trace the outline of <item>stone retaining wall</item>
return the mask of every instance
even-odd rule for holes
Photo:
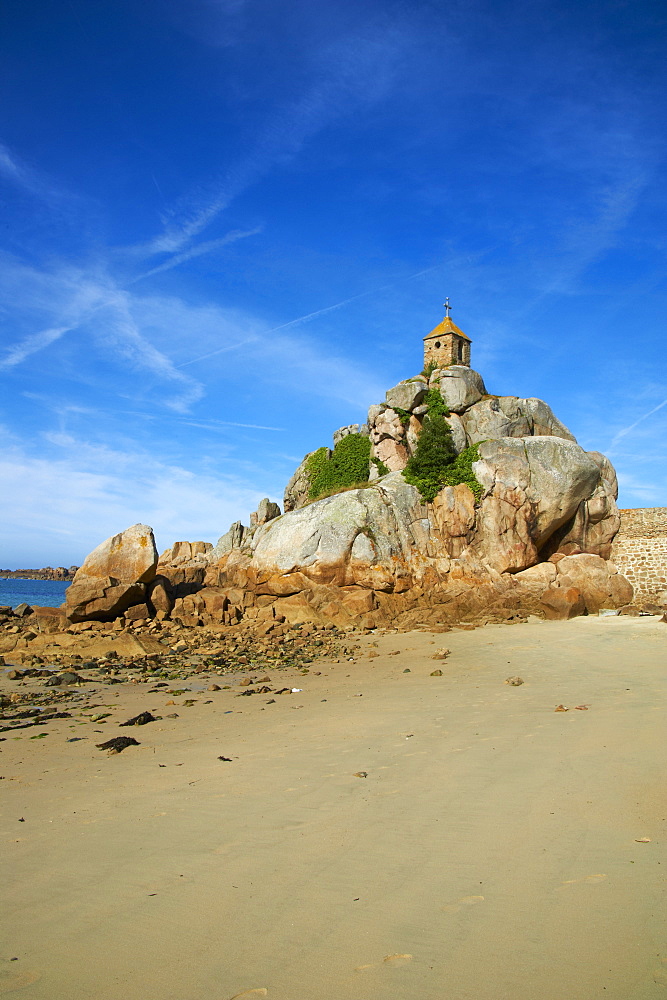
[[[614,541],[611,558],[620,571],[632,584],[635,592],[635,599],[651,599],[667,589],[667,507],[652,508],[620,509],[621,528]]]

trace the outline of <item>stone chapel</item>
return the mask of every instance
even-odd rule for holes
[[[445,302],[446,316],[424,339],[424,363],[425,367],[434,362],[438,368],[454,365],[470,366],[470,348],[471,340],[452,320],[449,314],[451,307]]]

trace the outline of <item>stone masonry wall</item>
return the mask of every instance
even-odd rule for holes
[[[452,364],[458,364],[470,367],[470,356],[471,352],[470,343],[448,332],[436,338],[429,338],[424,340],[424,366],[427,367],[432,362],[441,367],[446,367]],[[462,345],[461,356],[460,358],[458,344]]]
[[[660,593],[667,590],[667,508],[620,509],[621,521],[621,528],[613,543],[611,560],[617,565],[619,572],[627,578],[633,586],[635,593],[635,599],[645,600],[654,598]]]

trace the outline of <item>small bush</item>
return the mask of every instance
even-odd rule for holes
[[[442,486],[444,472],[456,455],[450,428],[444,416],[437,413],[433,416],[429,413],[424,422],[415,453],[409,460],[403,472],[405,480],[418,488],[423,499],[431,502]]]
[[[370,460],[375,465],[378,472],[381,477],[389,474],[391,470],[389,468],[383,461],[376,457]]]
[[[430,361],[424,368],[421,373],[424,377],[429,378],[438,367],[437,363],[434,361]]]
[[[450,411],[438,388],[433,387],[427,391],[424,403],[428,408],[428,417],[439,416],[450,416]]]
[[[483,488],[476,478],[472,466],[480,457],[478,445],[472,445],[460,453],[448,467],[445,471],[443,485],[454,486],[463,483],[469,486],[476,500],[481,499]]]
[[[477,501],[481,498],[483,488],[474,475],[472,464],[480,458],[478,445],[473,445],[456,456],[450,428],[445,418],[449,415],[449,410],[438,389],[431,389],[427,394],[426,401],[428,411],[415,453],[409,460],[403,474],[406,481],[418,489],[423,501],[432,502],[443,487],[448,485],[453,486],[463,483],[469,486]]]
[[[397,406],[391,407],[397,414],[403,427],[407,427],[410,421],[411,413]]]
[[[310,486],[308,495],[311,500],[327,495],[331,495],[345,488],[352,488],[356,485],[368,483],[370,463],[370,439],[358,434],[350,434],[340,440],[329,457],[327,448],[320,448],[309,457],[307,465]]]

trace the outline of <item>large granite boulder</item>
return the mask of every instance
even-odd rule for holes
[[[66,590],[64,607],[67,617],[74,622],[93,620],[113,620],[130,607],[144,602],[147,584],[155,577],[158,560],[152,529],[144,524],[137,524],[103,542],[89,554],[75,576],[72,585]]]
[[[430,384],[438,388],[451,412],[460,414],[479,401],[486,392],[484,381],[479,373],[465,366],[452,366],[447,368],[439,369],[432,374]]]
[[[280,516],[281,512],[279,505],[268,498],[264,498],[260,502],[256,511],[250,515],[250,520],[251,526],[255,526],[262,525],[275,518]]]
[[[554,533],[573,517],[581,503],[593,494],[601,479],[598,466],[576,443],[560,438],[546,437],[505,438],[487,441],[479,446],[480,460],[474,464],[475,475],[486,491],[480,505],[480,522],[484,524],[484,559],[500,572],[509,571],[516,572],[538,562],[540,550]]]
[[[420,525],[424,515],[416,490],[405,482],[399,473],[393,473],[372,487],[348,491],[321,500],[297,511],[289,512],[258,530],[252,542],[252,563],[257,572],[271,571],[271,575],[303,573],[312,581],[341,586],[359,584],[377,589],[392,589],[394,569],[398,575],[408,571],[409,555],[425,541]]]
[[[213,559],[217,560],[235,548],[241,548],[246,537],[249,529],[244,526],[240,520],[233,523],[225,534],[219,538],[213,550]]]
[[[486,440],[507,437],[519,438],[529,436],[556,436],[572,441],[576,440],[569,430],[557,419],[546,403],[536,399],[526,399],[510,396],[500,397],[492,396],[476,402],[463,413],[461,419],[469,444],[475,444]]]
[[[164,563],[173,566],[179,566],[190,565],[194,563],[203,565],[208,563],[210,555],[213,549],[212,543],[201,541],[192,542],[184,541],[178,541],[170,548],[161,554],[159,558],[160,563]]]
[[[424,377],[418,376],[418,377],[404,381],[395,386],[386,392],[386,402],[389,407],[398,408],[405,411],[412,412],[417,406],[423,402],[428,388],[428,382]]]

